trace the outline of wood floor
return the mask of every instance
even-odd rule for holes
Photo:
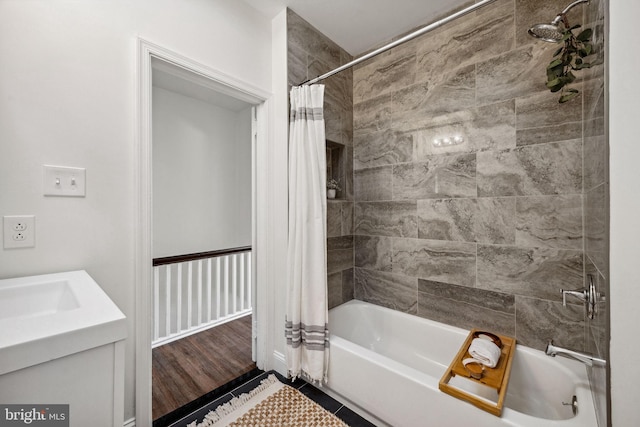
[[[251,359],[251,316],[249,315],[174,342],[153,349],[153,392],[152,411],[154,420],[192,401],[255,368],[255,364]]]

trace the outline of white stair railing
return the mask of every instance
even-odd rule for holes
[[[156,347],[243,316],[252,313],[251,300],[251,246],[220,251],[154,259],[153,284],[153,335],[152,346]]]

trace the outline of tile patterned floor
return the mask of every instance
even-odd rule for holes
[[[238,395],[249,392],[259,384],[261,380],[267,377],[270,373],[274,373],[282,382],[296,388],[306,396],[327,410],[333,413],[351,427],[375,427],[375,425],[366,420],[350,409],[312,385],[302,380],[297,380],[293,383],[276,372],[264,372],[256,370],[250,374],[251,378],[244,377],[226,386],[214,391],[192,403],[154,422],[153,427],[184,427],[195,420],[201,421],[208,412],[227,402]]]

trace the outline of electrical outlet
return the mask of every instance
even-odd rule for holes
[[[24,248],[35,247],[35,215],[24,215],[22,216],[3,216],[3,233],[4,249]]]
[[[15,222],[13,226],[13,230],[18,231],[24,231],[27,229],[27,225],[25,221],[17,221],[19,222]]]

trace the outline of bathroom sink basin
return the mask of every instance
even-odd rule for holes
[[[0,288],[0,320],[10,318],[20,318],[45,315],[78,308],[79,304],[68,282],[66,281],[55,281],[48,282],[11,286]]]
[[[85,270],[0,280],[0,375],[40,363],[124,339],[126,335],[126,318],[120,310]]]

